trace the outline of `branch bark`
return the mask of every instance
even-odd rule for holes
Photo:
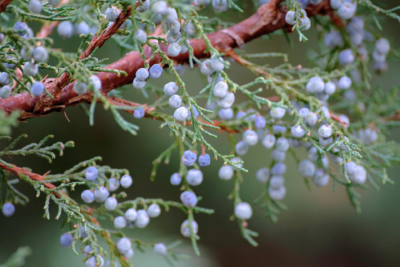
[[[239,38],[245,44],[263,35],[268,34],[280,29],[286,28],[290,29],[285,20],[285,16],[287,11],[285,6],[279,6],[280,0],[274,0],[261,6],[255,14],[243,21],[227,29],[207,35],[213,46],[222,52],[226,53],[237,47]],[[70,81],[62,77],[55,79],[47,79],[45,84],[46,88],[63,87],[58,96],[53,99],[47,97],[46,101],[41,101],[45,96],[31,98],[29,93],[25,92],[18,95],[12,96],[0,102],[0,108],[9,113],[15,110],[22,110],[21,120],[47,114],[54,111],[58,111],[62,110],[66,107],[75,105],[79,103],[86,103],[91,99],[90,92],[79,96],[73,91],[73,83],[66,84]],[[126,54],[123,58],[107,66],[108,69],[116,69],[124,71],[129,75],[119,77],[114,73],[101,73],[97,76],[102,80],[102,92],[106,93],[114,89],[129,83],[135,78],[135,74],[138,69],[143,67],[144,63],[139,52],[131,52]],[[333,11],[330,6],[329,0],[323,0],[319,5],[309,5],[306,9],[308,16],[311,17],[319,14],[324,15],[332,15]],[[209,54],[204,53],[206,46],[203,40],[191,39],[190,44],[194,51],[194,56],[200,59],[209,57]],[[185,53],[173,58],[177,63],[186,63],[189,57],[189,53]],[[161,63],[162,59],[158,54],[149,63],[152,65]],[[146,46],[144,50],[147,59],[152,55],[151,47]],[[104,43],[96,38],[91,44],[87,50],[94,51],[90,47],[94,44],[102,45]],[[161,49],[165,52],[167,52],[168,47],[162,44]],[[108,36],[107,32],[98,38]]]

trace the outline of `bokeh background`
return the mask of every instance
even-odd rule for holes
[[[233,203],[226,198],[233,188],[233,181],[221,181],[216,174],[223,161],[213,161],[211,166],[203,169],[205,180],[201,185],[195,188],[196,194],[204,197],[199,206],[216,209],[214,215],[196,215],[199,226],[201,257],[195,256],[188,241],[180,235],[180,225],[186,217],[179,211],[163,212],[159,218],[153,219],[146,229],[126,229],[127,234],[145,241],[170,243],[178,239],[185,241],[177,250],[191,255],[191,260],[181,260],[175,266],[384,266],[398,266],[400,261],[400,215],[398,205],[400,198],[398,185],[384,185],[379,192],[372,188],[361,193],[363,214],[356,215],[343,188],[333,192],[332,182],[325,188],[314,188],[309,192],[298,174],[293,160],[288,155],[286,179],[287,195],[283,202],[290,209],[280,214],[278,223],[274,224],[265,218],[265,212],[257,206],[253,206],[254,214],[248,226],[260,234],[258,247],[254,248],[242,238],[236,222],[231,222],[229,218],[233,211]],[[83,110],[78,107],[66,109],[70,123],[61,112],[23,122],[12,132],[15,137],[25,132],[30,137],[24,143],[36,142],[48,134],[55,134],[55,141],[75,141],[76,148],[66,149],[64,156],[58,158],[51,164],[40,158],[32,157],[15,157],[11,161],[20,166],[27,166],[39,173],[59,173],[81,161],[99,155],[103,158],[102,164],[129,169],[135,183],[127,191],[129,198],[142,197],[157,197],[179,201],[180,189],[169,184],[170,175],[178,170],[179,156],[175,153],[169,166],[161,165],[155,182],[150,182],[149,177],[152,162],[173,140],[167,129],[159,129],[160,122],[146,119],[138,120],[124,114],[127,119],[140,125],[138,136],[132,136],[120,129],[111,114],[98,105],[96,109],[95,124],[92,128]],[[31,202],[26,206],[17,206],[15,216],[8,218],[0,217],[0,262],[5,261],[19,246],[30,246],[34,254],[28,258],[27,267],[58,267],[83,266],[84,255],[75,256],[72,251],[59,245],[59,238],[62,233],[61,222],[54,219],[56,214],[55,205],[52,206],[51,221],[43,218],[44,197],[36,198],[33,189],[22,183],[17,187],[29,196]],[[258,40],[246,45],[246,50],[254,53],[263,52],[288,52],[290,61],[294,65],[301,64],[306,67],[312,66],[306,58],[312,50],[318,51],[315,28],[306,33],[310,41],[299,44],[297,34],[290,35],[296,47],[291,49],[282,35],[274,35],[271,40]],[[270,161],[270,152],[260,145],[252,148],[243,158],[248,172],[244,176],[241,195],[243,200],[251,203],[263,190],[255,179],[255,172],[260,168],[268,165]],[[400,82],[398,71],[400,67],[399,62],[390,61],[390,70],[382,76],[376,76],[372,83],[374,87],[380,85],[387,89]],[[135,266],[168,266],[166,262],[150,250],[145,253],[137,252],[131,260]],[[207,83],[198,70],[185,67],[184,79],[189,90],[195,94]],[[398,22],[394,20],[383,22],[384,30],[379,33],[390,39],[394,48],[399,48]],[[235,82],[242,84],[252,80],[254,76],[244,68],[232,62],[229,74]],[[122,56],[116,43],[110,42],[97,53],[99,57],[107,57],[111,63]],[[77,36],[65,42],[53,33],[55,46],[73,52],[79,44]],[[127,84],[122,93],[129,100],[142,103],[148,101],[140,93]],[[231,148],[225,134],[219,134],[219,138],[211,142],[223,153],[230,153]],[[223,19],[232,22],[240,21],[253,12],[250,4],[243,15],[232,10]],[[150,82],[161,87],[172,78],[166,73],[159,80]],[[388,174],[397,182],[399,168],[392,168]],[[388,8],[394,7],[397,0],[378,1]],[[280,61],[266,59],[261,63],[274,65]],[[399,139],[397,131],[393,131],[390,139]],[[298,153],[305,155],[304,148],[299,148]],[[79,198],[81,189],[74,194]],[[245,100],[239,96],[237,102]],[[102,224],[112,226],[107,221]]]

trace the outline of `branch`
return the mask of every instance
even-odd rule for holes
[[[13,0],[1,0],[0,3],[0,13],[3,12],[12,1]]]
[[[285,16],[287,11],[285,6],[279,7],[280,0],[275,0],[261,6],[256,13],[247,19],[227,29],[213,33],[208,35],[212,45],[221,52],[227,53],[238,46],[238,40],[247,43],[263,35],[268,34],[288,26],[285,20]],[[57,97],[51,99],[47,97],[46,101],[40,101],[40,98],[46,98],[46,96],[31,98],[28,92],[12,96],[0,102],[0,108],[9,113],[15,110],[22,110],[21,120],[34,117],[44,115],[50,112],[63,110],[66,107],[86,102],[91,99],[90,92],[83,95],[79,96],[73,91],[73,83],[66,85],[70,80],[62,77],[55,79],[47,79],[45,86],[49,88],[65,86]],[[102,92],[106,93],[116,88],[132,82],[138,69],[143,67],[144,63],[139,52],[130,52],[122,58],[106,67],[108,69],[115,69],[124,71],[129,75],[120,77],[114,73],[101,73],[97,76],[102,80]],[[333,12],[330,7],[329,0],[323,0],[319,5],[309,5],[306,10],[309,17],[320,14],[325,15]],[[190,44],[193,49],[194,56],[199,59],[209,57],[209,54],[204,53],[206,46],[203,40],[191,39]],[[179,63],[186,63],[190,57],[188,52],[172,58]],[[159,64],[162,60],[161,56],[157,55],[149,61],[149,65]],[[145,46],[144,51],[147,59],[151,56],[152,52],[150,47]],[[161,47],[162,51],[167,52],[168,47],[162,43]],[[101,45],[104,43],[99,40],[94,42]],[[101,36],[109,36],[109,34],[102,34]],[[126,16],[122,14],[119,16]]]

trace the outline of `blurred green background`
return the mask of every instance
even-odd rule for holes
[[[190,260],[182,260],[175,266],[376,266],[398,266],[400,261],[400,215],[398,207],[400,197],[398,186],[384,185],[379,192],[372,188],[361,193],[363,213],[356,216],[343,188],[339,187],[337,192],[333,192],[331,183],[325,188],[313,188],[310,193],[299,176],[293,160],[288,154],[288,171],[285,175],[287,194],[283,202],[289,207],[288,211],[281,214],[276,225],[264,218],[264,211],[257,206],[253,206],[254,215],[249,222],[249,228],[260,233],[258,248],[251,247],[242,237],[236,222],[231,222],[229,218],[233,211],[233,203],[226,198],[233,188],[233,181],[221,181],[216,174],[223,161],[213,162],[211,166],[203,169],[205,181],[195,189],[197,195],[204,196],[199,206],[216,209],[214,215],[196,215],[199,226],[201,257],[195,256],[188,241],[180,235],[180,225],[185,218],[184,214],[176,210],[164,212],[144,229],[126,229],[127,235],[151,242],[172,242],[178,238],[186,242],[177,249],[192,256]],[[50,170],[54,173],[58,173],[85,159],[100,155],[103,159],[102,164],[129,169],[134,180],[133,186],[126,191],[129,198],[144,197],[157,197],[179,201],[180,189],[170,185],[169,180],[171,174],[177,171],[180,157],[175,153],[169,166],[161,165],[155,183],[150,182],[149,177],[152,162],[173,140],[167,129],[159,129],[160,122],[146,119],[138,120],[124,114],[127,119],[140,125],[138,136],[132,136],[120,129],[111,114],[98,105],[96,109],[95,126],[89,126],[89,119],[79,107],[66,109],[70,123],[61,112],[23,122],[12,131],[15,137],[25,132],[30,137],[24,143],[36,142],[48,134],[55,134],[55,141],[75,141],[76,148],[65,150],[65,155],[56,159],[51,165],[42,159],[34,157],[13,158],[12,162],[20,166],[28,166],[38,173],[44,173]],[[50,222],[43,218],[44,197],[36,198],[33,189],[22,183],[17,187],[31,198],[28,206],[17,206],[15,216],[8,218],[0,217],[0,262],[4,261],[20,246],[30,246],[34,254],[28,258],[27,267],[52,267],[83,266],[84,255],[75,256],[72,251],[59,245],[59,237],[63,232],[60,221],[55,221],[56,210],[53,204]],[[246,45],[246,50],[253,52],[284,52],[289,54],[290,62],[294,65],[312,66],[305,56],[310,50],[317,49],[316,29],[307,32],[308,42],[299,44],[296,33],[291,35],[295,48],[290,48],[283,36],[273,36],[272,41],[258,40]],[[259,168],[269,166],[270,152],[260,145],[252,148],[244,158],[248,173],[244,174],[241,196],[243,200],[251,203],[263,190],[255,179],[255,173]],[[388,88],[400,82],[398,72],[400,63],[391,61],[389,71],[382,76],[375,77],[372,83]],[[137,251],[131,261],[137,266],[167,266],[166,262],[151,251],[144,253]],[[195,93],[205,86],[206,82],[197,69],[192,70],[185,66],[184,80],[191,93]],[[235,82],[242,84],[254,79],[253,74],[233,62],[228,74]],[[389,20],[381,25],[386,29],[380,33],[392,41],[392,47],[399,48],[398,21]],[[116,44],[109,41],[96,55],[109,58],[110,63],[122,56]],[[71,52],[78,46],[79,41],[77,37],[64,41],[53,34],[56,39],[55,46]],[[219,134],[219,138],[211,141],[221,153],[230,153],[231,148],[225,134]],[[122,94],[128,99],[142,104],[148,101],[128,84]],[[242,20],[252,12],[249,7],[245,14],[232,11],[224,19],[234,22]],[[166,73],[159,80],[150,82],[161,87],[172,78]],[[388,175],[397,182],[399,168],[393,168]],[[397,1],[381,1],[389,8],[394,7]],[[262,60],[262,64],[276,64],[279,60]],[[79,200],[82,189],[78,187],[74,194]],[[297,148],[301,156],[306,155],[304,148]],[[397,131],[392,133],[391,139],[399,139]],[[237,104],[245,99],[239,95]]]

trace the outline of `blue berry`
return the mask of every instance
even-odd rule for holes
[[[258,129],[264,129],[266,126],[266,122],[265,118],[261,116],[257,116],[254,121],[255,127]]]
[[[175,173],[171,176],[170,180],[171,184],[177,186],[175,185],[179,185],[181,183],[182,177],[178,174],[180,173]]]
[[[236,144],[235,148],[236,154],[242,156],[246,154],[248,150],[248,146],[244,141],[240,141]]]
[[[95,201],[98,202],[102,203],[103,202],[109,197],[109,192],[104,186],[100,186],[100,187],[95,189],[94,192]]]
[[[285,115],[285,111],[287,111],[283,108],[279,107],[273,107],[270,111],[270,116],[275,119],[280,119]]]
[[[161,243],[156,243],[154,246],[154,252],[158,255],[162,256],[166,256],[167,254],[167,246],[166,248],[165,244]]]
[[[354,63],[355,57],[351,49],[344,49],[346,50],[342,50],[339,54],[339,63],[342,65],[346,65]]]
[[[270,170],[267,168],[263,168],[259,169],[256,173],[256,178],[259,182],[264,183],[265,183],[269,180],[270,174]]]
[[[335,47],[340,46],[343,44],[343,39],[341,35],[338,31],[337,31],[334,30],[330,32],[325,34],[324,39],[324,41],[326,46],[331,48]]]
[[[123,254],[127,253],[131,248],[132,246],[131,242],[128,238],[124,237],[120,239],[119,240],[117,243],[117,248],[120,253]]]
[[[10,203],[5,203],[2,208],[2,211],[5,217],[9,217],[13,215],[15,211],[15,207],[12,203],[8,202]]]
[[[262,142],[263,146],[267,148],[268,149],[272,148],[274,145],[276,140],[275,136],[271,134],[267,134],[262,140]]]
[[[375,44],[375,49],[378,53],[383,54],[385,55],[389,53],[390,49],[390,44],[387,39],[383,38],[381,38],[377,40]]]
[[[327,138],[331,136],[332,134],[332,130],[331,126],[327,125],[322,125],[318,130],[318,135],[323,138]]]
[[[133,183],[132,178],[130,175],[126,174],[125,175],[121,177],[120,182],[121,186],[125,188],[129,188],[132,184]]]
[[[145,44],[147,41],[147,33],[144,31],[140,29],[136,32],[136,33],[133,39],[140,44]]]
[[[221,71],[223,70],[225,66],[223,62],[224,62],[222,58],[220,57],[216,58],[214,58],[210,59],[210,65],[213,70],[217,72]]]
[[[227,83],[225,81],[221,81],[217,83],[216,83],[213,89],[213,93],[215,97],[220,98],[221,98],[225,97],[228,92],[229,87]]]
[[[199,116],[199,112],[198,112],[196,107],[193,105],[192,104],[192,108],[194,112],[194,117],[198,118],[197,117]],[[191,117],[191,111],[188,111],[188,116]],[[188,106],[185,107],[188,108]]]
[[[81,193],[81,197],[84,202],[87,203],[92,203],[94,200],[94,193],[90,190],[86,189],[88,190],[85,190]]]
[[[286,156],[285,152],[277,149],[274,149],[271,153],[271,158],[277,162],[283,162],[285,160],[285,156]]]
[[[74,239],[72,235],[71,234],[63,233],[60,238],[60,244],[65,247],[67,247],[71,246],[72,243]]]
[[[189,185],[196,186],[202,183],[203,179],[203,175],[201,171],[199,170],[194,169],[190,169],[187,174],[186,177],[186,181],[187,181]]]
[[[44,89],[44,87],[43,83],[36,81],[36,83],[35,81],[31,87],[31,92],[33,96],[39,96],[43,93]]]
[[[98,255],[99,256],[96,256],[100,258],[100,264],[97,264],[96,261],[96,257],[94,256],[93,256],[88,259],[87,259],[85,263],[86,267],[102,267],[104,265],[104,261],[102,257]]]
[[[167,83],[164,87],[164,93],[169,96],[171,96],[177,93],[179,89],[177,84],[174,82],[171,82]]]
[[[305,118],[310,111],[309,108],[305,107],[302,108],[298,111],[300,116],[304,118],[304,116]]]
[[[99,91],[100,90],[102,86],[102,82],[101,81],[97,76],[93,75],[91,76],[90,76],[89,80],[90,84],[95,91]]]
[[[21,49],[20,53],[21,57],[25,60],[29,60],[32,59],[34,49],[32,48],[34,47],[29,46],[25,46]]]
[[[307,125],[312,126],[316,125],[317,121],[318,121],[318,117],[315,113],[311,112],[305,117],[305,122]]]
[[[6,36],[2,33],[0,33],[0,44],[4,41],[5,37]]]
[[[219,170],[218,175],[220,179],[225,180],[229,180],[233,177],[234,171],[233,167],[229,165],[223,165]]]
[[[196,206],[197,202],[197,198],[196,194],[190,191],[185,191],[181,194],[180,198],[183,204],[187,207],[192,207]]]
[[[328,147],[331,143],[332,145],[333,140],[332,137],[325,138],[319,137],[319,143],[323,148]]]
[[[7,99],[11,94],[11,90],[10,86],[6,85],[6,86],[1,87],[0,92],[0,98],[5,99]]]
[[[6,72],[1,72],[0,75],[0,84],[4,85],[8,85],[10,83],[9,74]]]
[[[347,89],[351,87],[352,82],[350,78],[346,76],[342,76],[344,77],[341,77],[338,83],[338,87],[341,89]]]
[[[38,66],[35,64],[30,62],[26,62],[24,65],[24,75],[29,76],[34,76],[38,74]]]
[[[73,24],[69,21],[62,21],[58,26],[57,30],[59,35],[63,38],[70,38],[72,36],[73,32]]]
[[[184,25],[184,30],[187,34],[190,37],[194,37],[196,33],[196,29],[194,24],[191,21],[187,23],[185,27]]]
[[[202,168],[203,167],[210,165],[210,158],[209,154],[203,154],[205,155],[200,155],[199,158],[199,164]]]
[[[200,67],[200,71],[205,75],[211,75],[214,71],[211,67],[211,63],[210,59],[205,59],[207,60],[203,61]]]
[[[357,168],[357,164],[352,161],[345,163],[346,170],[349,176],[350,175],[356,174],[355,173]]]
[[[118,180],[115,178],[110,178],[109,181],[109,191],[111,192],[115,191],[119,188],[120,184],[119,180]]]
[[[125,218],[129,221],[135,221],[137,217],[137,211],[133,208],[128,209],[125,213]]]
[[[78,36],[82,35],[86,35],[85,36],[91,33],[91,30],[89,25],[84,21],[80,22],[77,26],[77,34]]]
[[[186,220],[182,223],[181,228],[181,234],[186,237],[190,237],[192,231],[194,235],[198,233],[198,226],[197,222],[193,220],[191,226],[192,230],[191,232],[190,225],[189,220]]]
[[[291,10],[287,12],[285,18],[286,23],[290,24],[291,25],[297,24],[296,23],[296,18],[295,14],[296,15],[295,11],[294,11]]]
[[[181,30],[181,25],[179,21],[175,20],[171,22],[168,26],[169,30],[173,33],[175,34],[180,32]]]
[[[130,29],[132,26],[132,21],[129,19],[127,19],[120,27],[120,29],[124,30],[125,29]],[[139,7],[136,9],[139,10]]]
[[[124,257],[130,259],[128,258],[132,258],[134,256],[134,252],[132,248],[128,251],[128,252],[124,254]]]
[[[133,87],[137,89],[141,89],[145,87],[146,83],[146,81],[142,80],[141,80],[136,77],[133,81]]]
[[[168,48],[168,55],[174,57],[178,56],[180,54],[181,50],[182,49],[180,44],[176,42],[177,43],[171,43]]]
[[[166,14],[166,22],[169,24],[177,20],[178,20],[178,16],[176,11],[175,9],[170,7],[170,8],[167,9]]]
[[[284,152],[285,150],[286,152],[289,148],[289,143],[288,139],[284,137],[281,137],[276,140],[276,149],[277,149]]]
[[[272,176],[273,175],[279,175],[277,176],[283,175],[286,171],[286,165],[283,163],[278,162],[278,163],[275,164],[271,169]]]
[[[89,256],[93,250],[91,246],[92,245],[86,245],[84,249],[84,252],[86,256]]]
[[[308,92],[313,93],[318,93],[323,92],[324,88],[325,88],[325,84],[323,80],[319,77],[317,76],[310,78],[307,84],[306,88]]]
[[[137,70],[136,74],[136,78],[143,81],[148,79],[149,75],[149,71],[145,68],[141,68]]]
[[[135,221],[135,226],[139,228],[143,228],[147,226],[150,221],[150,219],[148,213],[144,210],[138,210],[137,213],[137,217]]]
[[[150,6],[150,0],[144,0],[146,1],[141,1],[139,2],[141,5],[137,7],[137,11],[142,13],[148,10]]]
[[[304,160],[300,162],[298,166],[298,170],[301,176],[305,178],[309,177],[313,177],[315,173],[315,167],[313,163],[309,160]]]
[[[251,204],[245,203],[247,202],[243,202],[236,205],[235,208],[234,213],[235,211],[235,216],[239,219],[243,220],[247,220],[251,218],[252,214],[252,209],[250,205]]]
[[[149,217],[154,218],[159,216],[161,212],[161,209],[159,205],[155,203],[154,203],[150,205],[147,210],[147,215],[148,213]]]
[[[313,181],[316,186],[321,187],[326,186],[328,184],[329,180],[329,175],[325,173],[326,172],[322,169],[317,169],[313,178]]]
[[[81,236],[82,238],[86,238],[87,236],[87,234],[86,234],[84,226],[81,226],[80,229]]]
[[[305,134],[305,130],[301,127],[303,126],[298,125],[297,126],[293,126],[291,129],[291,135],[296,138],[302,138]]]
[[[330,4],[332,8],[333,9],[337,9],[342,5],[343,1],[344,0],[330,0]]]
[[[331,95],[335,92],[336,88],[336,87],[335,83],[331,82],[327,82],[325,85],[324,92],[326,94]]]
[[[179,107],[181,108],[176,109],[174,113],[174,116],[175,120],[180,121],[185,121],[189,115],[189,113],[188,109],[184,107]]]
[[[176,43],[181,39],[182,35],[179,31],[179,33],[175,33],[175,34],[170,31],[168,31],[167,34],[167,41],[172,44],[172,43]]]
[[[186,151],[185,151],[181,159],[182,164],[186,166],[193,166],[196,160],[197,160],[197,156],[195,152],[188,150]]]
[[[117,199],[114,197],[110,197],[106,199],[105,204],[105,208],[110,211],[115,210],[116,206],[117,208],[118,203]]]
[[[236,114],[235,118],[238,119],[240,119],[244,117],[245,115],[246,117],[246,112],[244,111],[240,111]]]
[[[182,103],[182,99],[181,96],[174,94],[176,95],[172,95],[169,99],[169,105],[173,108],[177,108],[181,107]]]
[[[353,17],[355,13],[357,8],[357,4],[355,2],[354,4],[350,2],[346,2],[342,4],[341,4],[338,10],[338,14],[341,18],[346,20],[351,18]]]
[[[106,17],[106,19],[113,22],[116,21],[121,12],[119,9],[113,6],[114,7],[108,8],[107,9],[105,13]]]
[[[357,184],[364,184],[365,182],[367,177],[367,173],[364,167],[360,165],[359,164],[356,168],[355,173],[353,175],[349,175],[350,180],[354,183]]]
[[[256,132],[252,130],[249,129],[243,132],[243,141],[248,145],[253,146],[257,144],[258,140],[258,136]]]
[[[85,178],[88,180],[92,181],[96,179],[98,175],[98,169],[93,166],[91,166],[87,168],[85,174]]]
[[[48,56],[49,56],[47,51],[45,47],[41,46],[37,46],[33,51],[33,57],[36,62],[46,62],[48,60]]]
[[[230,108],[226,108],[228,109],[220,109],[218,113],[218,114],[222,121],[223,120],[229,120],[233,118],[234,114],[233,110]]]
[[[149,72],[150,78],[154,79],[158,79],[162,74],[163,73],[163,69],[159,64],[155,64],[150,68]]]
[[[145,114],[145,110],[142,108],[137,108],[139,109],[135,109],[133,114],[135,118],[139,118],[137,119],[143,118]]]
[[[164,1],[158,1],[154,3],[152,7],[152,12],[156,14],[160,14],[163,15],[167,13],[168,8],[168,4]]]
[[[271,199],[276,200],[282,200],[285,196],[286,192],[286,188],[283,186],[282,186],[278,188],[274,187],[269,187],[268,189],[268,193]]]
[[[114,227],[117,229],[121,229],[126,227],[127,223],[127,222],[124,216],[119,216],[114,219]]]
[[[29,27],[23,22],[19,21],[15,23],[13,29],[16,31],[21,31],[17,34],[21,36],[26,36],[28,35],[28,31]]]

